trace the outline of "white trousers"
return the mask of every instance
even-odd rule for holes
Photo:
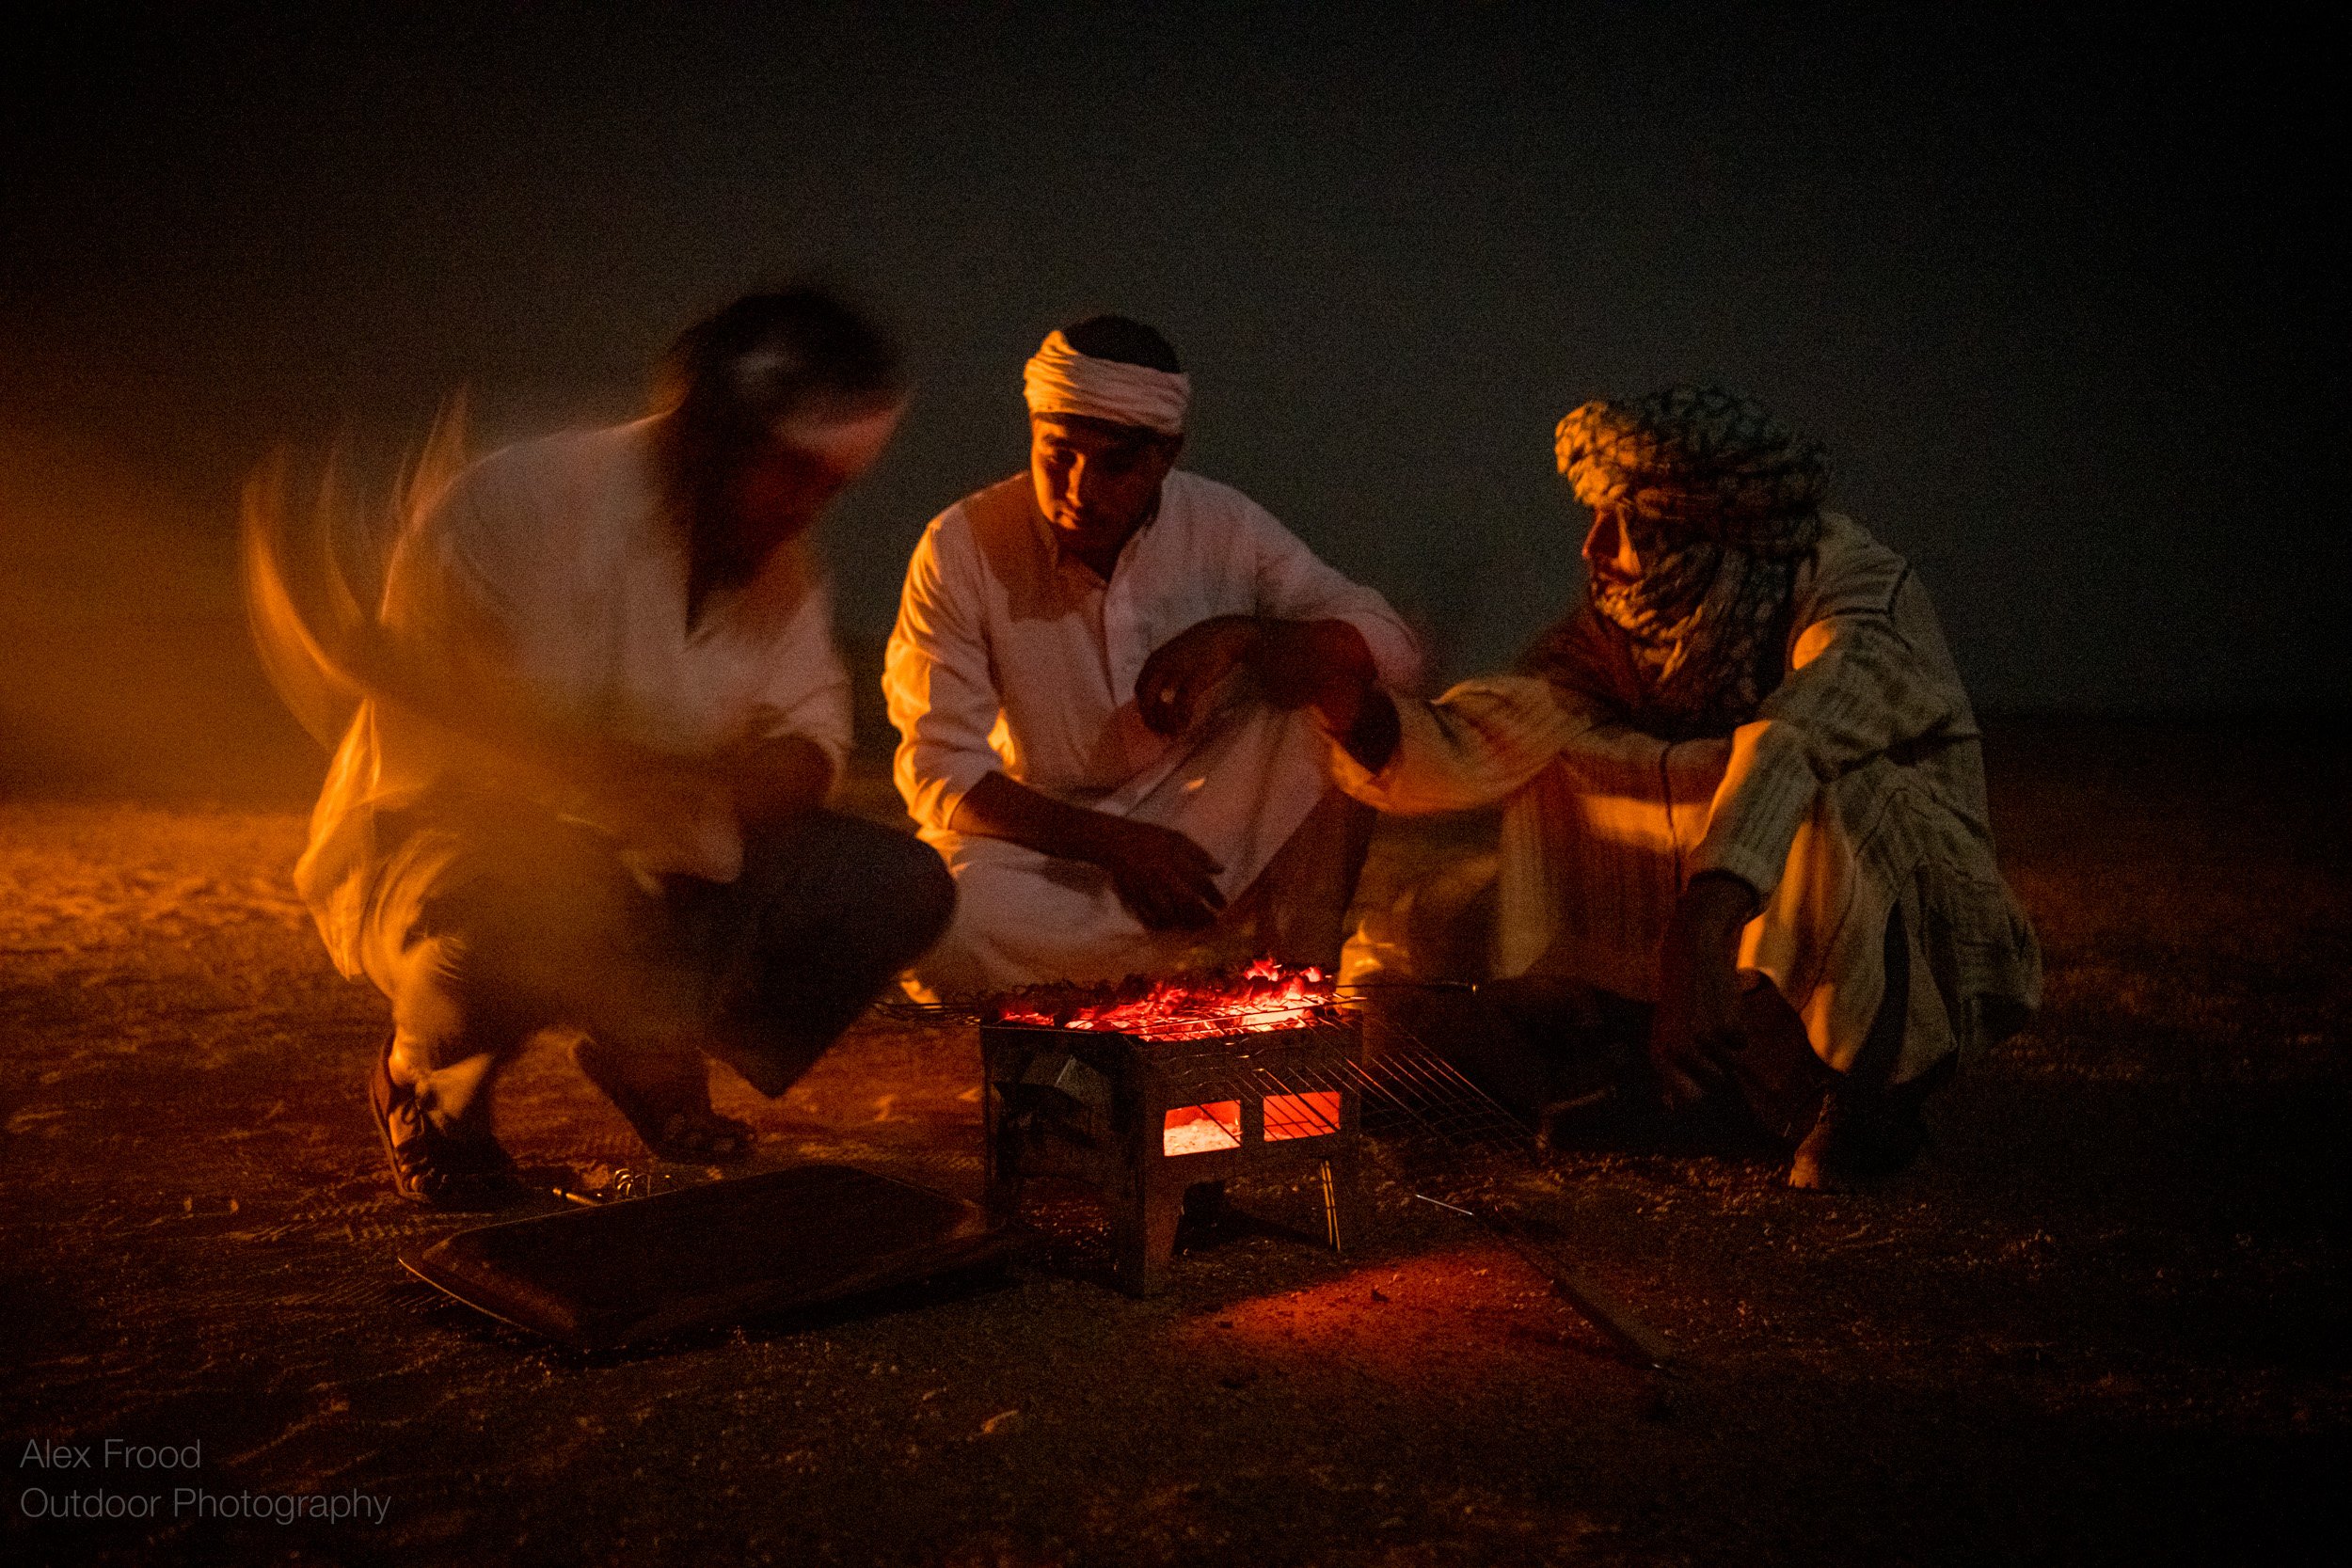
[[[1357,819],[1369,814],[1331,788],[1324,764],[1324,743],[1304,716],[1251,702],[1211,718],[1195,739],[1126,785],[1100,799],[1073,803],[1184,832],[1222,865],[1216,883],[1229,901],[1225,916],[1208,932],[1152,932],[1121,904],[1107,874],[1091,864],[1053,858],[1005,840],[937,830],[923,835],[944,857],[958,885],[957,911],[947,932],[911,973],[905,988],[921,1001],[963,997],[1043,982],[1108,980],[1251,957],[1257,944],[1290,961],[1333,963],[1364,834]]]

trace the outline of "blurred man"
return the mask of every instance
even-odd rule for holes
[[[1558,425],[1557,464],[1595,519],[1584,544],[1586,600],[1537,641],[1517,674],[1465,682],[1433,703],[1398,702],[1365,686],[1319,705],[1350,791],[1389,812],[1432,812],[1504,802],[1499,874],[1431,883],[1364,925],[1346,965],[1350,979],[1508,979],[1556,994],[1651,1004],[1648,1060],[1670,1104],[1728,1087],[1795,1147],[1791,1184],[1827,1187],[1879,1178],[1907,1164],[1923,1142],[1920,1105],[1960,1055],[2014,1031],[2036,1003],[2041,967],[2032,931],[1997,874],[1987,819],[1979,731],[1925,591],[1903,560],[1820,502],[1829,468],[1819,446],[1794,438],[1748,401],[1720,389],[1675,388],[1630,405],[1585,404]]]
[[[819,292],[802,290],[745,298],[683,334],[665,361],[656,413],[631,424],[529,441],[476,463],[414,515],[392,558],[379,617],[348,639],[338,661],[363,700],[335,759],[296,877],[339,968],[372,979],[391,1002],[394,1028],[372,1079],[371,1102],[402,1196],[440,1206],[474,1206],[514,1196],[517,1180],[491,1128],[488,1090],[496,1074],[537,1031],[577,1031],[576,1059],[660,1156],[724,1160],[747,1151],[751,1129],[713,1111],[703,1053],[716,1054],[769,1096],[779,1095],[946,922],[954,890],[934,854],[912,839],[821,809],[849,739],[848,689],[808,536],[827,502],[874,461],[896,425],[902,396],[892,349],[871,325]],[[260,591],[256,624],[269,627],[272,594]]]
[[[1109,978],[1209,959],[1269,954],[1293,964],[1334,965],[1371,816],[1330,787],[1319,738],[1299,707],[1327,685],[1380,687],[1410,681],[1418,659],[1409,633],[1379,595],[1341,577],[1245,495],[1176,468],[1191,391],[1174,351],[1154,329],[1110,315],[1054,332],[1025,366],[1032,438],[1029,470],[963,499],[932,521],[913,557],[887,658],[884,689],[898,732],[896,782],[924,837],[944,854],[959,883],[958,917],[917,973],[921,992],[961,995],[1044,980]]]

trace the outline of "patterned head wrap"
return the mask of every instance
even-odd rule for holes
[[[1579,499],[1626,531],[1642,561],[1641,576],[1629,583],[1595,568],[1589,575],[1589,598],[1597,616],[1623,634],[1641,692],[1636,722],[1670,736],[1724,733],[1749,719],[1772,684],[1765,661],[1773,657],[1796,567],[1817,544],[1830,464],[1820,444],[1793,436],[1750,399],[1723,388],[1675,387],[1626,406],[1596,400],[1571,411],[1556,427],[1555,457]]]

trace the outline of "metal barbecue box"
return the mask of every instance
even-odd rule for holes
[[[1094,1187],[1109,1210],[1117,1279],[1131,1293],[1148,1296],[1164,1287],[1187,1192],[1239,1178],[1309,1173],[1320,1196],[1327,1240],[1341,1249],[1360,1222],[1358,1177],[1361,1111],[1359,1076],[1350,1069],[1360,1051],[1360,1025],[1352,1011],[1333,1004],[1329,983],[1312,970],[1293,973],[1263,961],[1240,973],[1104,988],[1041,987],[1004,998],[981,1025],[989,1206],[998,1219],[1012,1219],[1028,1177],[1073,1178]]]

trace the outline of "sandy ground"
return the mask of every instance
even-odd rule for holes
[[[1298,1240],[1303,1194],[1238,1194],[1251,1215],[1190,1238],[1168,1296],[1139,1303],[1109,1291],[1100,1215],[1074,1196],[1040,1206],[1046,1247],[1011,1272],[592,1360],[556,1353],[443,1300],[399,1271],[392,1255],[462,1226],[390,1197],[358,1089],[382,1004],[332,974],[287,887],[298,814],[0,800],[0,1258],[8,1338],[0,1433],[18,1466],[0,1557],[11,1561],[1369,1563],[2275,1560],[2342,1540],[2352,1430],[2344,1164],[2352,985],[2352,859],[2338,814],[2352,789],[2343,752],[2232,731],[2038,725],[2001,730],[1992,755],[2005,860],[2047,946],[2048,1003],[2034,1029],[1973,1066],[1934,1108],[1937,1146],[1915,1172],[1868,1196],[1795,1195],[1760,1158],[1564,1154],[1552,1216],[1589,1267],[1686,1350],[1692,1368],[1666,1387],[1615,1362],[1535,1273],[1469,1227],[1384,1185],[1370,1243],[1343,1259]],[[870,1018],[780,1105],[726,1083],[722,1101],[761,1125],[766,1162],[844,1157],[971,1195],[978,1185],[976,1044],[968,1032]],[[580,1165],[633,1159],[627,1128],[547,1052],[511,1083],[502,1125],[524,1157]],[[173,1510],[177,1487],[219,1497],[336,1494],[388,1510],[380,1523],[225,1521]],[[1476,823],[1385,835],[1372,892],[1476,839]],[[153,1520],[32,1519],[27,1512],[96,1494],[157,1497]],[[202,1446],[194,1472],[107,1465],[106,1440]],[[91,1469],[43,1468],[50,1442],[90,1449]]]

